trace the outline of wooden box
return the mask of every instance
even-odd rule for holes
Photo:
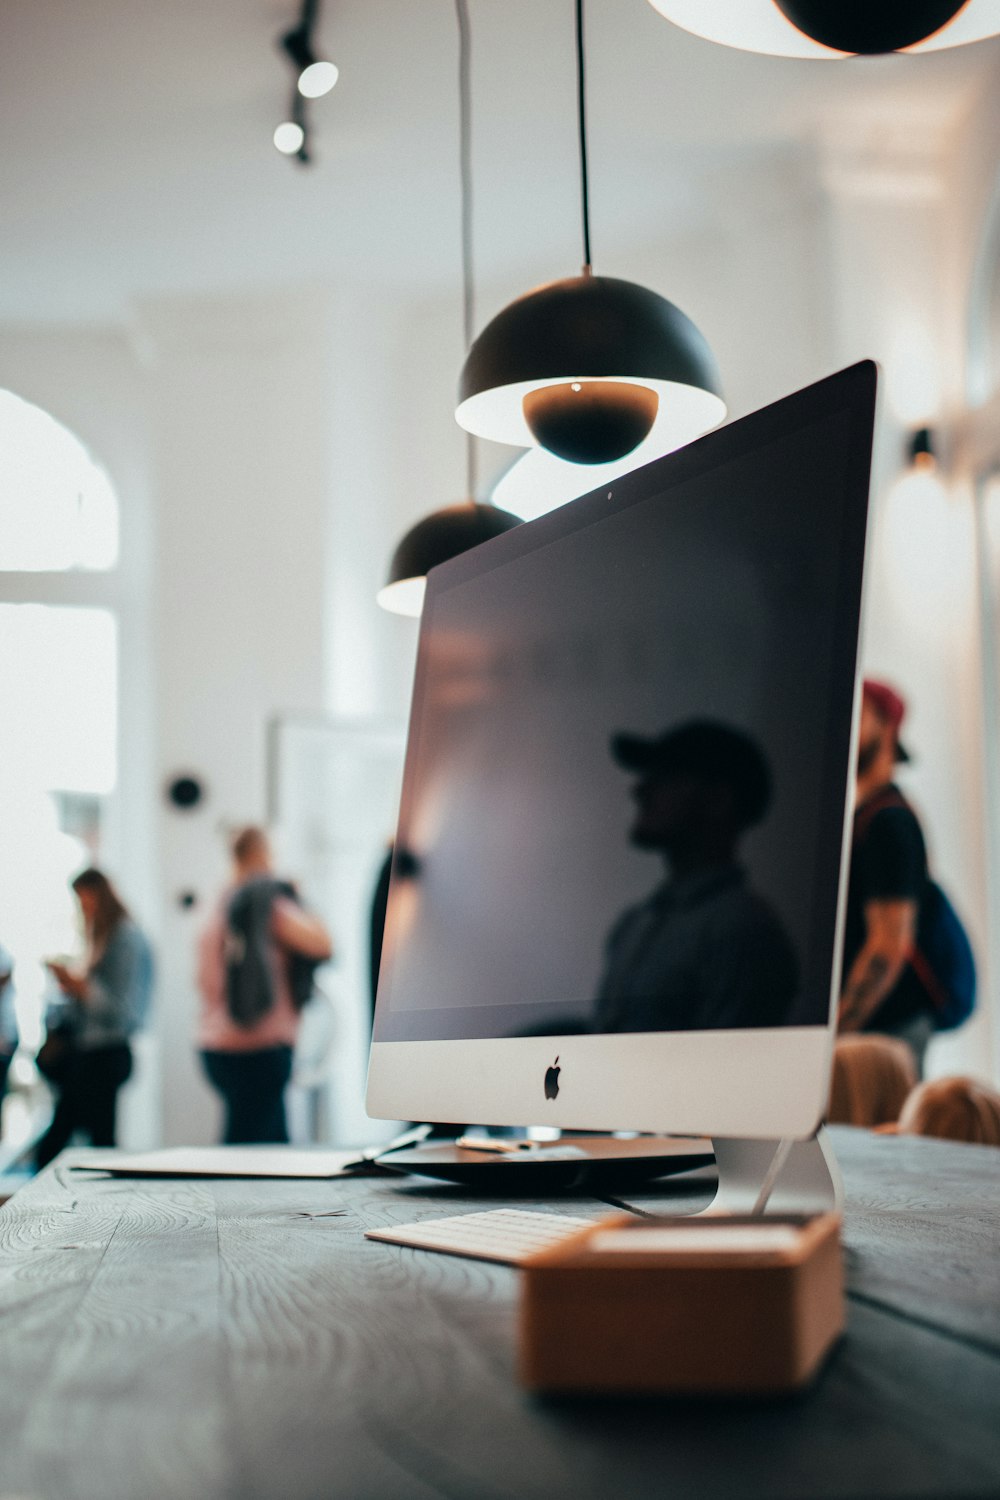
[[[553,1393],[702,1393],[754,1395],[792,1391],[807,1383],[843,1330],[844,1308],[839,1216],[654,1218],[617,1217],[603,1221],[532,1258],[521,1275],[519,1375],[528,1389]]]

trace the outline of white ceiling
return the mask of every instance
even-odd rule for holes
[[[273,40],[296,19],[298,0],[0,0],[0,320],[121,321],[137,298],[179,291],[205,293],[336,278],[451,288],[459,276],[456,41],[453,0],[324,0],[318,39],[342,71],[334,93],[312,104],[316,162],[307,169],[276,154],[270,133],[287,108],[292,74]],[[824,64],[764,58],[714,46],[669,26],[644,0],[589,0],[587,11],[594,250],[597,268],[625,275],[630,243],[668,240],[725,214],[725,196],[751,167],[801,158],[846,130],[932,142],[948,136],[1000,61],[1000,41],[930,55]],[[579,262],[572,0],[472,0],[476,258],[481,280],[532,282],[572,272]]]

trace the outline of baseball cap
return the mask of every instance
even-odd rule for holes
[[[627,770],[646,775],[695,775],[710,781],[724,782],[733,788],[741,821],[744,827],[752,826],[763,818],[770,804],[772,791],[771,774],[762,751],[750,736],[727,725],[709,720],[693,720],[653,737],[619,732],[611,738],[611,749],[614,759]]]
[[[872,706],[883,721],[893,728],[897,736],[895,757],[898,762],[909,762],[912,758],[898,739],[899,731],[907,711],[906,701],[890,684],[874,679],[866,678],[863,682],[863,696]]]

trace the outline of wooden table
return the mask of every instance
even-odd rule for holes
[[[26,1500],[169,1499],[374,1500],[673,1497],[683,1500],[828,1497],[996,1497],[1000,1491],[1000,1150],[838,1131],[834,1136],[849,1190],[845,1229],[850,1296],[848,1334],[813,1391],[780,1402],[542,1401],[525,1395],[513,1380],[515,1271],[366,1241],[362,1229],[479,1206],[461,1191],[387,1178],[330,1182],[126,1182],[70,1170],[86,1153],[65,1156],[0,1211],[0,1496]],[[708,1191],[699,1184],[639,1201],[646,1206],[691,1205]],[[604,1205],[578,1197],[552,1207],[600,1214]]]

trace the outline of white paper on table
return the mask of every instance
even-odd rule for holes
[[[222,1147],[170,1148],[140,1153],[111,1152],[104,1156],[97,1152],[88,1153],[87,1161],[76,1164],[82,1169],[101,1171],[123,1176],[324,1179],[350,1175],[365,1163],[360,1160],[361,1150],[336,1151],[280,1147]]]

